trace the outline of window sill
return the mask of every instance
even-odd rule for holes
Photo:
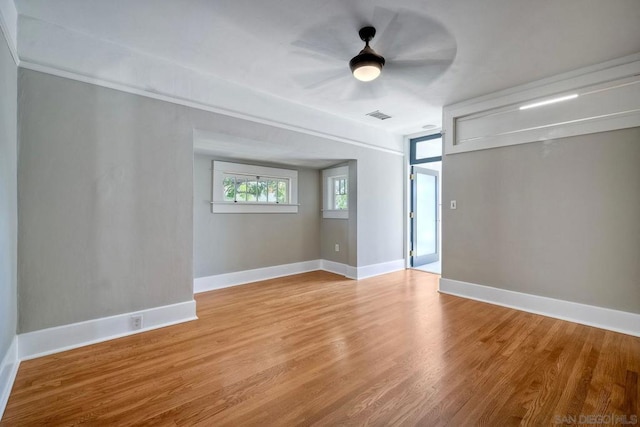
[[[323,210],[322,214],[323,218],[332,219],[348,219],[348,210]]]
[[[284,204],[262,203],[239,203],[217,202],[211,202],[212,208],[212,213],[298,213],[299,204]]]

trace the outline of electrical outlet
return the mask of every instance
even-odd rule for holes
[[[340,248],[339,249],[339,244],[335,244],[335,251],[338,252],[339,252]]]
[[[142,329],[143,325],[143,317],[142,313],[137,315],[132,315],[130,321],[131,319],[131,329],[133,330],[137,330]]]

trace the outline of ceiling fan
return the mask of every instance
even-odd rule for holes
[[[340,98],[356,100],[383,97],[387,89],[410,91],[425,87],[444,73],[452,64],[457,52],[457,45],[454,38],[444,26],[435,19],[405,8],[394,11],[376,6],[371,19],[339,16],[308,29],[300,38],[291,44],[297,48],[296,54],[313,58],[315,65],[294,75],[294,80],[305,89],[309,90],[334,88]],[[365,47],[354,57],[353,34],[356,30]],[[312,61],[296,61],[302,65],[310,65]],[[370,46],[375,36],[375,46]],[[351,71],[347,71],[347,63]]]

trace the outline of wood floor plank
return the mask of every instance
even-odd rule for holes
[[[640,338],[603,330],[438,293],[437,276],[412,269],[355,282],[326,272],[313,272],[195,295],[199,320],[22,362],[0,426],[59,425],[150,425],[154,426],[231,425],[553,425],[559,417],[610,415],[637,417],[639,396]]]

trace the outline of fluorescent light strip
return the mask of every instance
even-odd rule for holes
[[[547,100],[534,103],[525,105],[519,107],[520,110],[524,110],[537,107],[551,104],[563,101],[574,99],[578,97],[580,95],[576,94],[572,94],[570,95],[564,96]]]

